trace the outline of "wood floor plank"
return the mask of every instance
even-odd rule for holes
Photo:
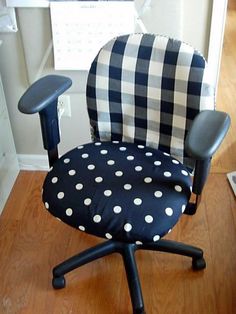
[[[191,308],[193,313],[201,313],[205,314],[210,313],[216,313],[215,295],[214,284],[212,281],[214,274],[212,268],[212,258],[211,251],[209,243],[209,230],[210,226],[208,224],[207,218],[205,213],[206,207],[204,200],[203,200],[197,212],[193,217],[183,216],[178,226],[181,230],[181,241],[201,248],[204,252],[204,256],[206,260],[207,264],[207,268],[203,271],[200,272],[194,271],[190,268],[191,262],[185,258],[183,262],[186,270],[188,270],[187,276],[185,273],[183,279],[181,279],[185,281],[184,289],[185,287],[185,305],[184,314]],[[191,296],[195,296],[194,298],[188,296],[191,290]]]
[[[228,0],[228,9],[231,10],[236,10],[236,1],[234,0]]]
[[[236,112],[235,105],[236,67],[236,40],[235,42],[236,34],[236,5],[234,0],[229,3],[230,8],[231,7],[235,9],[228,10],[226,22],[224,41],[221,64],[218,92],[216,106],[218,110],[226,111],[230,116],[232,120],[231,126],[226,138],[223,143],[213,160],[212,172],[220,172],[222,173],[234,171],[236,170],[236,143],[235,139],[236,129]]]
[[[213,175],[212,180],[209,181],[208,187],[211,192],[207,196],[207,204],[206,213],[208,217],[209,224],[211,224],[211,228],[209,228],[211,249],[213,261],[213,266],[216,295],[216,302],[219,313],[234,313],[236,309],[236,247],[235,243],[236,235],[235,222],[231,211],[236,211],[236,205],[235,200],[232,201],[234,197],[230,189],[228,189],[228,183],[226,177],[223,175]]]

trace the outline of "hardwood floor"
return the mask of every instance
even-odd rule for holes
[[[232,119],[232,123],[228,134],[219,151],[213,161],[212,171],[217,172],[230,172],[236,170],[236,102],[235,98],[236,88],[236,40],[235,42],[236,34],[236,7],[235,10],[228,10],[225,33],[222,57],[221,68],[217,101],[217,109],[225,111],[229,113]]]
[[[231,10],[236,10],[236,0],[228,0],[228,9]]]
[[[128,289],[121,257],[115,254],[89,264],[67,275],[67,288],[56,291],[51,287],[51,268],[69,256],[103,241],[96,238],[77,231],[61,223],[47,213],[41,202],[41,188],[45,173],[41,172],[26,172],[22,171],[18,177],[10,197],[0,218],[0,314],[128,314],[132,313]],[[232,38],[236,38],[236,11],[229,11],[227,22],[219,91],[217,102],[219,109],[228,111],[232,118],[232,126],[225,142],[214,160],[212,171],[203,194],[202,202],[196,215],[192,217],[184,216],[174,230],[169,234],[168,238],[192,244],[203,248],[207,262],[207,267],[204,271],[192,272],[190,259],[165,253],[138,251],[137,258],[147,314],[236,314],[236,202],[224,172],[236,170],[235,121],[236,59],[236,43]]]
[[[15,314],[42,314],[46,313],[61,314],[75,313],[92,314],[125,314],[132,313],[124,270],[121,258],[115,254],[89,264],[67,275],[67,286],[64,290],[54,291],[51,286],[51,270],[56,264],[70,256],[102,241],[96,238],[77,231],[61,223],[46,212],[41,202],[41,187],[45,174],[41,172],[21,172],[17,180],[10,198],[0,219],[0,276],[1,280],[0,291],[0,313]],[[235,200],[224,174],[211,174],[204,193],[201,205],[197,214],[193,217],[184,216],[168,238],[193,244],[204,248],[207,264],[206,271],[192,272],[190,259],[165,253],[149,252],[137,252],[137,259],[143,290],[147,314],[179,313],[204,314],[234,314],[236,307],[236,223]]]
[[[235,42],[236,34],[236,7],[235,10],[228,10],[225,33],[223,50],[222,57],[220,77],[219,84],[216,106],[218,110],[222,110],[228,112],[231,117],[232,121],[230,129],[228,134],[219,151],[213,161],[213,165],[212,170],[215,172],[230,172],[236,170],[236,122],[236,79],[236,40]]]

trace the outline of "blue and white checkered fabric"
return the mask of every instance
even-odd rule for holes
[[[92,128],[92,134],[95,139],[103,141],[119,140],[119,141],[140,143],[166,152],[177,158],[186,165],[193,166],[191,161],[184,152],[184,140],[194,118],[201,110],[214,109],[214,90],[210,83],[206,62],[202,56],[190,46],[180,41],[159,35],[143,34],[131,34],[116,38],[107,43],[100,51],[91,66],[87,84],[87,97],[88,111]]]

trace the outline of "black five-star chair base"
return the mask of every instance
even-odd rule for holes
[[[52,284],[55,289],[60,289],[65,287],[66,283],[64,276],[67,273],[79,267],[97,259],[113,253],[121,253],[124,262],[129,288],[133,309],[133,314],[145,314],[143,298],[136,262],[134,254],[136,250],[149,250],[172,253],[190,257],[192,258],[192,268],[195,270],[201,270],[206,267],[206,263],[203,257],[203,251],[199,248],[174,241],[162,239],[154,243],[139,245],[132,243],[127,243],[112,241],[107,241],[80,253],[61,263],[53,269],[53,277]]]

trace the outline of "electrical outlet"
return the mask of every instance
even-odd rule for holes
[[[60,95],[58,98],[58,114],[60,119],[62,116],[67,117],[71,117],[71,111],[70,96],[68,95]]]

